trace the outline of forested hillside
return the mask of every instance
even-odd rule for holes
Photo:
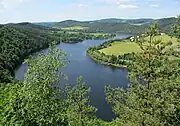
[[[114,35],[106,34],[95,34],[97,33],[92,34],[80,33],[78,32],[72,33],[61,31],[57,29],[50,28],[43,26],[36,25],[29,23],[21,23],[17,24],[12,24],[2,25],[2,27],[0,27],[0,46],[1,44],[0,51],[0,82],[9,82],[11,77],[12,74],[13,76],[13,71],[17,65],[21,63],[25,57],[34,52],[42,49],[46,48],[54,41],[57,43],[63,42],[68,43],[73,43],[80,42],[86,39],[105,39],[111,37],[115,36]]]
[[[53,38],[46,32],[45,31],[49,29],[44,29],[44,27],[31,25],[32,24],[7,24],[9,25],[4,25],[4,26],[0,28],[0,46],[1,44],[0,57],[1,61],[0,68],[0,81],[3,82],[7,82],[11,79],[8,78],[13,74],[13,71],[17,64],[18,64],[27,56],[33,52],[40,49],[47,47],[49,43],[53,41]]]
[[[109,55],[107,61],[113,64],[123,64],[127,65],[128,73],[129,85],[126,89],[118,87],[116,89],[109,86],[104,87],[104,91],[107,103],[111,106],[115,116],[113,120],[109,122],[99,119],[95,116],[96,108],[90,104],[89,95],[91,89],[87,87],[82,77],[78,77],[76,82],[71,85],[67,84],[64,88],[60,88],[62,83],[61,79],[66,77],[61,70],[69,63],[65,53],[56,48],[57,41],[69,39],[72,33],[68,33],[38,26],[27,23],[2,25],[0,29],[0,106],[0,125],[5,126],[180,126],[180,52],[179,48],[180,30],[180,16],[179,19],[172,25],[171,34],[177,41],[175,45],[172,41],[165,42],[160,39],[155,39],[160,33],[157,23],[154,23],[144,30],[145,31],[144,35],[138,36],[134,36],[135,41],[130,42],[138,45],[141,50],[140,52],[133,52],[126,54],[124,53],[118,56],[114,55]],[[13,79],[12,72],[15,66],[20,62],[28,55],[35,51],[48,46],[50,47],[47,55],[41,54],[37,57],[30,57],[23,62],[28,63],[28,70],[23,81],[18,81]],[[100,45],[99,47],[92,47],[87,50],[90,55],[96,55],[99,50],[111,45],[111,41]],[[106,59],[108,55],[101,52],[102,53],[98,56],[99,60]],[[86,33],[78,33],[78,35],[82,36]]]
[[[112,18],[108,18],[108,19],[94,20],[100,22],[104,22],[111,23],[109,22],[113,23],[111,22],[118,23],[125,23],[138,24],[149,23],[153,21],[154,20],[150,18],[146,18],[134,19],[124,19]]]
[[[56,23],[58,22],[38,22],[33,24],[44,26],[49,27],[51,27]]]
[[[134,34],[144,33],[145,31],[152,22],[156,20],[148,19],[145,20],[145,19],[123,20],[123,21],[116,19],[108,19],[110,20],[102,19],[104,20],[90,21],[86,21],[82,22],[80,21],[70,20],[64,21],[57,23],[54,24],[53,27],[57,27],[61,28],[77,26],[87,27],[89,28],[84,30],[86,31],[91,32],[99,31],[97,32],[108,32],[112,33],[116,32],[127,33],[136,33]],[[163,18],[161,19],[157,19],[156,21],[158,22],[159,30],[167,33],[169,28],[171,28],[174,23],[176,22],[176,18]],[[138,24],[140,25],[137,25]]]
[[[128,77],[130,81],[129,87],[127,89],[121,88],[112,88],[109,86],[105,87],[105,93],[107,102],[112,106],[112,109],[116,116],[114,120],[107,122],[99,119],[95,116],[96,108],[90,104],[89,96],[90,88],[86,87],[82,77],[78,77],[73,87],[67,84],[63,89],[58,87],[61,83],[60,78],[64,77],[64,73],[58,72],[67,65],[66,53],[62,52],[56,48],[56,46],[52,44],[50,46],[50,50],[47,55],[41,54],[38,58],[32,57],[25,61],[29,66],[27,73],[26,72],[24,81],[14,81],[10,83],[1,83],[0,92],[0,124],[13,126],[17,125],[24,126],[47,126],[51,125],[60,126],[144,126],[148,125],[153,126],[179,126],[180,124],[179,117],[180,119],[180,89],[180,64],[178,46],[175,46],[170,42],[165,43],[160,40],[153,39],[158,33],[157,24],[153,24],[147,30],[146,34],[135,41],[142,50],[140,53],[130,53],[127,57],[123,55],[119,57],[113,56],[119,61],[123,59],[127,60],[131,60],[134,62],[126,62],[129,73]],[[25,33],[21,33],[19,30],[8,27],[3,27],[0,34],[3,52],[1,58],[6,57],[10,60],[4,60],[1,65],[7,69],[11,69],[12,62],[17,59],[17,56],[30,52],[34,45],[42,48],[42,43],[34,43],[38,41],[32,40]],[[176,36],[180,32],[180,28],[177,22],[173,30],[174,36]],[[45,34],[41,33],[38,33],[38,37],[30,32],[33,38],[42,42],[41,37]],[[111,43],[106,43],[104,46]],[[113,59],[108,62],[114,61]],[[148,40],[144,38],[145,36]]]

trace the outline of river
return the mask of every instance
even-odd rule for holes
[[[73,85],[76,81],[76,77],[82,76],[88,87],[91,87],[90,98],[91,104],[97,108],[99,110],[95,113],[97,117],[107,121],[113,120],[114,116],[110,107],[106,102],[105,98],[104,89],[105,85],[111,85],[112,88],[119,87],[127,88],[128,84],[128,80],[127,75],[128,74],[127,69],[123,68],[115,68],[99,64],[93,61],[90,57],[86,56],[86,50],[88,47],[98,45],[106,41],[104,40],[85,40],[85,41],[78,43],[74,44],[70,44],[62,43],[58,45],[57,44],[57,48],[61,49],[66,52],[67,52],[69,61],[71,62],[67,65],[67,67],[62,69],[63,72],[68,76],[68,80],[62,80],[61,84],[63,85],[68,83]],[[27,64],[21,64],[15,71],[15,78],[18,80],[22,80],[24,79],[24,75],[28,68]],[[116,35],[116,39],[121,39],[129,37],[131,35],[125,34],[121,34],[117,36]],[[43,50],[46,51],[47,49]]]

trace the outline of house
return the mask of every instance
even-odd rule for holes
[[[165,33],[161,33],[162,36],[166,34]]]
[[[130,39],[131,42],[133,42],[135,38],[133,35]]]

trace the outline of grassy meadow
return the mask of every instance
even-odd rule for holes
[[[135,43],[131,42],[128,42],[127,40],[125,41],[121,41],[123,42],[115,41],[116,42],[112,43],[112,47],[111,45],[110,47],[99,50],[99,51],[104,53],[108,55],[122,55],[126,53],[137,52],[141,52],[141,50],[139,46]]]
[[[154,40],[160,40],[165,43],[169,42],[170,41],[174,44],[172,45],[177,45],[178,43],[178,39],[177,38],[166,35],[161,35],[154,37]],[[149,40],[149,37],[147,37],[147,40]]]
[[[134,53],[139,52],[141,52],[142,51],[139,46],[135,43],[134,42],[130,42],[130,40],[125,40],[121,41],[115,41],[110,45],[113,45],[106,48],[99,50],[101,52],[105,53],[107,55],[122,55],[127,53],[136,52]],[[178,39],[173,37],[171,37],[167,35],[161,35],[157,36],[153,39],[156,40],[161,40],[163,42],[168,42],[170,41],[174,44],[172,45],[177,45],[178,43]],[[148,41],[148,38],[144,38],[147,39]]]
[[[63,30],[68,30],[66,31],[71,30],[84,30],[88,29],[88,27],[76,26],[72,26],[74,27],[70,27],[60,28]]]

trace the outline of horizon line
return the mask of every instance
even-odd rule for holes
[[[96,21],[108,19],[120,19],[124,20],[122,19],[126,20],[130,20],[145,19],[151,19],[155,20],[169,18],[177,18],[177,16],[170,16],[166,17],[161,17],[155,18],[149,17],[145,17],[131,18],[127,18],[121,17],[123,18],[115,17],[108,17],[96,19],[88,19],[90,20],[86,19],[88,20],[84,19],[86,20],[81,20],[70,18],[57,21],[22,21],[12,22],[0,23],[1,24],[9,24],[13,23],[11,24],[16,23],[46,23],[50,22],[48,23],[59,22],[68,21],[69,20],[74,21],[85,22]]]

